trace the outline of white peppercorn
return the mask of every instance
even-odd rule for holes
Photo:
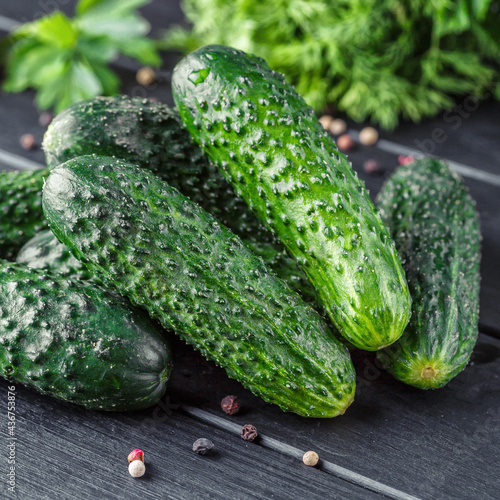
[[[129,467],[128,469],[131,476],[135,478],[142,477],[145,473],[145,466],[144,464],[141,460],[137,459],[139,460],[134,460],[130,462]]]
[[[324,115],[319,118],[320,125],[321,124],[325,130],[329,130],[331,124],[333,120],[333,117],[330,115]]]
[[[370,146],[375,144],[378,140],[379,135],[378,134],[377,130],[372,127],[365,127],[360,131],[359,138],[360,143],[364,145]]]
[[[339,135],[343,134],[346,130],[347,126],[345,121],[341,119],[333,119],[329,127],[329,130],[331,134],[335,135]]]
[[[317,465],[319,461],[319,457],[317,453],[313,451],[307,451],[303,456],[303,463],[308,466],[313,467]]]

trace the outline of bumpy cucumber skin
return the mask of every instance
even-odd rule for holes
[[[21,247],[37,232],[48,227],[44,218],[41,203],[41,195],[44,179],[48,177],[49,171],[46,169],[35,171],[6,171],[0,172],[0,258],[13,260]]]
[[[146,99],[123,96],[98,97],[72,105],[56,116],[45,133],[43,147],[48,167],[52,168],[70,159],[91,154],[116,157],[151,171],[213,214],[224,224],[233,224],[236,218],[243,238],[260,230],[261,224],[247,211],[245,203],[236,196],[231,186],[210,162],[185,129],[176,109]]]
[[[277,236],[302,266],[332,320],[342,334],[357,347],[368,350],[376,350],[391,344],[399,338],[409,320],[411,300],[401,263],[387,229],[378,215],[363,184],[305,102],[285,81],[283,76],[271,70],[264,60],[227,47],[214,45],[201,48],[185,57],[174,69],[172,84],[174,98],[181,117],[190,133],[235,187],[236,191]]]
[[[0,374],[9,380],[32,387],[45,394],[92,409],[114,411],[137,410],[154,405],[164,393],[171,367],[171,355],[162,330],[150,320],[146,313],[132,307],[129,302],[87,282],[69,280],[2,260],[0,267]]]
[[[101,284],[101,280],[95,275],[83,264],[72,255],[68,247],[59,241],[50,230],[39,232],[23,246],[16,257],[16,262],[33,268],[42,269],[68,278],[90,280],[97,284]],[[313,302],[316,309],[332,331],[350,350],[354,347],[338,334],[322,307],[318,302],[315,292],[301,271],[297,272],[297,263],[289,257],[284,250],[279,251],[279,246],[267,243],[245,240],[245,244],[255,253],[260,256],[272,270],[275,265],[279,270],[278,276],[286,281],[293,288],[297,290],[306,301]]]
[[[67,108],[56,116],[46,131],[42,145],[45,154],[47,166],[51,169],[68,160],[79,156],[91,154],[114,156],[131,162],[151,171],[160,177],[180,187],[186,182],[194,197],[202,196],[203,180],[201,176],[208,168],[209,162],[204,157],[202,152],[193,142],[185,130],[176,110],[163,104],[140,98],[132,98],[124,96],[98,97],[77,103]]]
[[[355,372],[347,350],[329,331],[317,313],[281,280],[267,270],[262,260],[250,252],[241,240],[208,213],[149,172],[114,158],[86,156],[65,163],[52,172],[44,187],[43,198],[44,211],[56,236],[110,287],[114,287],[135,304],[143,307],[166,328],[172,329],[206,356],[224,368],[230,377],[235,378],[257,395],[285,410],[312,417],[332,417],[343,413],[352,401],[355,388]]]
[[[72,255],[67,246],[59,242],[50,230],[45,230],[38,233],[23,246],[16,257],[16,262],[31,268],[41,269],[59,276],[80,280],[86,280],[93,279],[98,282],[90,271],[78,260]]]
[[[442,387],[466,367],[477,339],[478,331],[480,264],[480,232],[478,216],[474,202],[460,177],[441,161],[433,159],[423,159],[399,168],[386,183],[378,195],[377,202],[399,250],[413,299],[412,315],[409,325],[397,343],[378,353],[379,358],[385,368],[396,378],[408,384],[424,389]]]
[[[267,264],[281,277],[286,280],[308,300],[317,302],[316,295],[305,276],[294,260],[288,257],[283,246],[248,209],[247,204],[236,195],[232,186],[206,157],[185,128],[176,109],[146,99],[123,96],[98,97],[72,105],[56,116],[48,128],[43,143],[47,165],[52,168],[70,159],[89,154],[113,156],[150,170],[209,212],[241,238],[256,253],[265,259]]]

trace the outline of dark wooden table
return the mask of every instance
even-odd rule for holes
[[[499,499],[500,393],[500,263],[500,105],[490,100],[469,100],[458,100],[456,110],[419,125],[403,124],[393,133],[384,133],[376,148],[358,145],[348,156],[374,196],[398,162],[397,155],[427,152],[448,159],[463,176],[478,204],[484,238],[483,245],[480,329],[481,333],[469,367],[441,391],[420,391],[397,382],[379,369],[373,355],[357,352],[353,355],[358,375],[357,399],[344,416],[329,420],[301,418],[262,401],[173,336],[175,366],[166,397],[155,407],[143,412],[114,414],[90,411],[56,401],[16,384],[16,424],[15,432],[16,492],[8,492],[7,481],[9,446],[7,407],[8,383],[0,380],[0,428],[2,437],[0,498],[32,499],[198,499],[296,498],[321,499]],[[30,92],[19,95],[0,94],[0,169],[33,169],[44,162],[42,150],[24,151],[19,144],[20,135],[31,132],[40,142],[43,134]],[[171,101],[169,73],[179,56],[166,54],[160,83],[150,88],[139,87],[134,78],[136,65],[120,60],[116,67],[124,83],[123,92]],[[4,34],[15,22],[31,20],[53,3],[34,0],[1,3],[0,28]],[[156,1],[142,10],[156,30],[183,19],[178,2]],[[147,475],[135,481],[128,475],[126,456],[136,446],[146,453]],[[244,403],[244,410],[230,418],[219,409],[222,396],[236,393]],[[198,437],[206,437],[215,442],[215,453],[205,457],[194,454],[190,447]],[[256,425],[262,437],[258,443],[248,443],[239,438],[239,428],[248,422]],[[380,161],[386,172],[381,176],[368,176],[361,167],[368,157]],[[319,468],[307,468],[300,460],[306,450],[315,450],[323,460]],[[74,0],[54,1],[71,14]],[[353,137],[361,125],[351,124]]]

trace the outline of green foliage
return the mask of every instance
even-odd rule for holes
[[[37,89],[36,102],[40,110],[54,107],[57,112],[78,101],[100,95],[111,95],[119,92],[119,78],[107,65],[121,54],[132,57],[144,64],[156,66],[161,62],[153,41],[146,37],[150,26],[135,10],[150,0],[80,0],[76,7],[76,16],[71,19],[57,11],[33,22],[22,25],[3,41],[3,59],[6,65],[7,77],[3,84],[3,89],[8,92],[19,92],[29,88]]]
[[[498,30],[500,19],[500,4],[493,0],[412,0],[256,0],[184,0],[183,8],[193,27],[189,30],[177,26],[168,31],[160,46],[189,52],[203,45],[217,43],[232,46],[265,58],[273,69],[283,72],[316,111],[331,103],[357,121],[370,119],[386,128],[394,127],[400,117],[417,121],[449,107],[457,95],[490,93],[499,95],[500,41]]]

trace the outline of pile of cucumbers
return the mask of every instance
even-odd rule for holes
[[[480,233],[476,208],[462,180],[441,161],[426,158],[400,168],[387,181],[374,206],[362,181],[301,97],[261,59],[224,46],[206,46],[188,55],[175,67],[172,84],[176,108],[143,99],[122,96],[92,99],[69,107],[55,118],[43,138],[47,169],[25,173],[0,173],[0,255],[0,375],[87,408],[119,411],[140,409],[155,404],[164,393],[172,364],[166,331],[173,331],[257,395],[287,411],[310,417],[331,417],[343,414],[354,398],[356,376],[348,349],[374,350],[383,365],[397,379],[420,388],[442,388],[467,365],[478,334]]]

